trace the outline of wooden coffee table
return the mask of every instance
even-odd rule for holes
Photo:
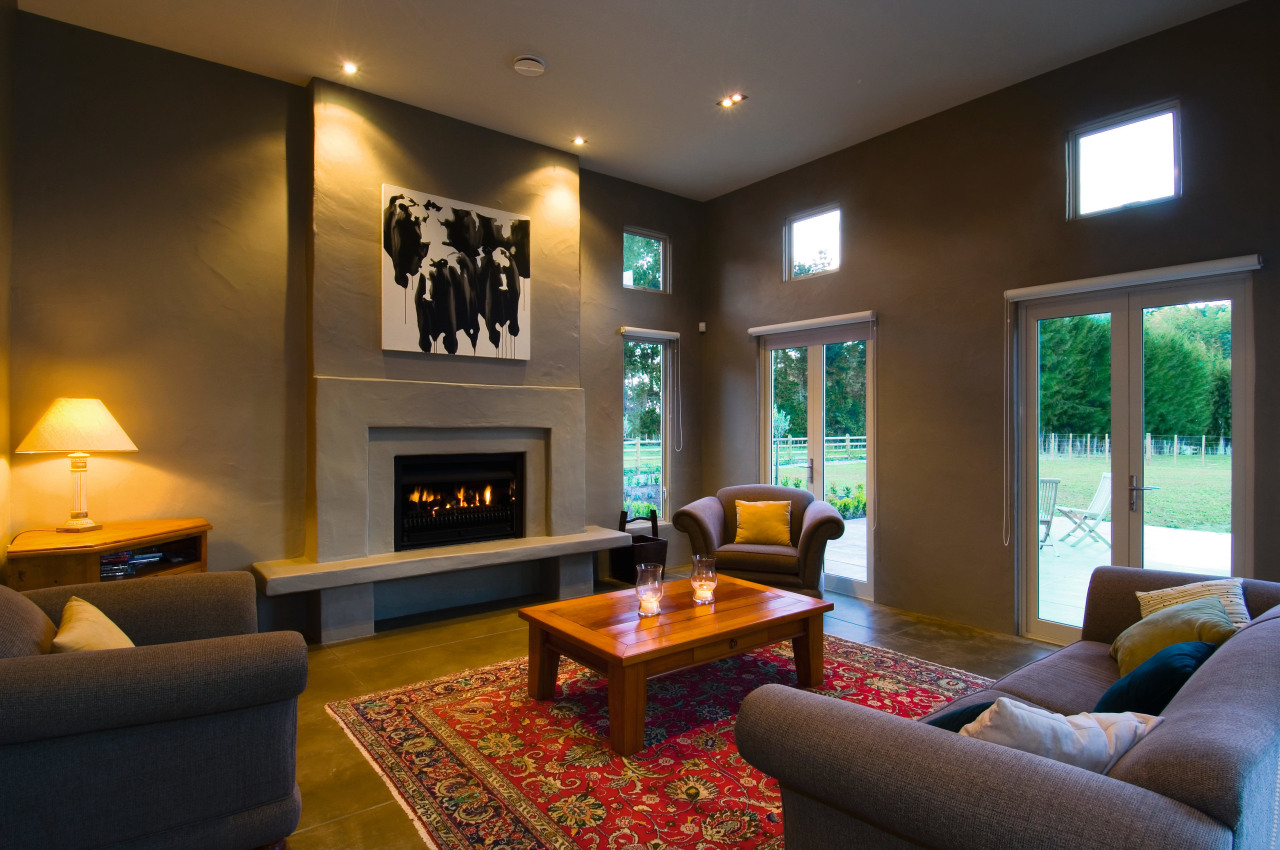
[[[695,605],[689,579],[665,583],[659,614],[640,618],[636,593],[631,589],[522,608],[518,615],[529,622],[529,695],[538,700],[554,699],[560,655],[568,657],[607,677],[611,747],[624,756],[642,749],[648,678],[703,664],[786,640],[792,641],[799,687],[820,686],[823,676],[822,614],[833,609],[833,603],[722,575],[712,605]]]

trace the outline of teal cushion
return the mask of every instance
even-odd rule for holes
[[[1217,644],[1201,641],[1192,641],[1172,645],[1158,652],[1127,675],[1115,682],[1102,696],[1094,709],[1094,713],[1108,713],[1137,712],[1159,716],[1185,683],[1213,653],[1217,648]]]

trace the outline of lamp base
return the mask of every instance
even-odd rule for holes
[[[97,530],[102,528],[102,524],[91,519],[86,516],[78,518],[70,518],[66,524],[56,528],[56,532],[71,533],[76,533]]]

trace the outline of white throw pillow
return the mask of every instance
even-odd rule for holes
[[[1146,618],[1157,611],[1170,606],[1197,599],[1216,595],[1221,601],[1232,624],[1238,627],[1248,624],[1251,619],[1243,595],[1241,578],[1218,579],[1144,592],[1136,591],[1142,617]]]
[[[1042,756],[1098,773],[1106,773],[1131,748],[1161,721],[1161,717],[1132,712],[1118,713],[1083,713],[1068,717],[1002,697],[972,722],[961,729],[959,734]]]

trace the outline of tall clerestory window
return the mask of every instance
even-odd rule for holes
[[[832,272],[839,269],[841,258],[841,213],[839,208],[831,206],[799,214],[788,219],[784,235],[784,280],[797,279]]]

